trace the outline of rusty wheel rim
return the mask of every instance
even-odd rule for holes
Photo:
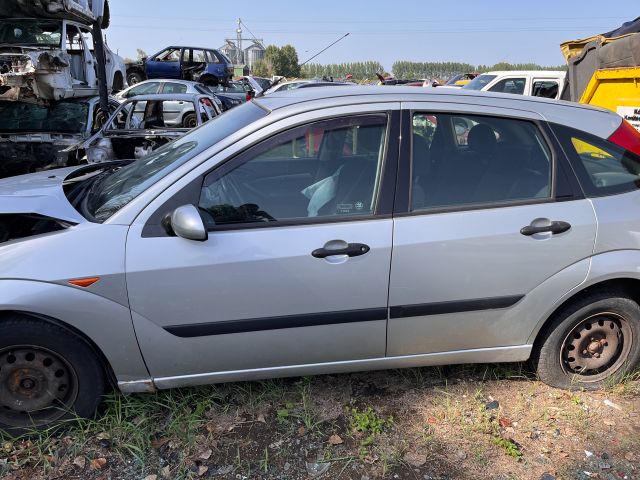
[[[619,370],[626,360],[628,356],[632,342],[632,332],[628,320],[619,314],[611,312],[602,312],[590,316],[580,321],[566,336],[561,347],[561,365],[565,373],[579,377],[580,381],[587,382],[596,382],[604,379]]]
[[[78,382],[76,372],[64,358],[50,350],[39,347],[25,345],[11,347],[0,350],[0,423],[18,428],[41,426],[60,419],[68,412],[76,400],[78,392]]]

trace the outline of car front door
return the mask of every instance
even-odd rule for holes
[[[230,148],[239,153],[222,152],[151,204],[132,226],[128,238],[126,266],[128,292],[138,338],[149,369],[160,387],[232,378],[240,371],[252,370],[241,378],[286,374],[285,367],[323,364],[385,357],[388,281],[392,243],[391,193],[394,188],[398,130],[391,134],[399,114],[390,112],[388,104],[359,115],[348,115],[349,109],[330,117],[306,113],[302,119],[288,119],[268,128],[272,135],[261,131]],[[209,232],[208,240],[200,242],[168,235],[161,225],[165,215],[184,203],[197,205]]]
[[[177,79],[181,78],[182,49],[178,48],[168,48],[157,54],[146,61],[146,72],[148,78],[172,78]]]
[[[585,279],[595,240],[596,224],[592,206],[575,188],[575,180],[568,173],[561,149],[557,148],[547,126],[537,114],[505,109],[476,107],[485,113],[467,114],[468,108],[443,104],[441,111],[418,103],[406,105],[406,125],[413,130],[404,132],[403,138],[412,138],[412,149],[405,152],[400,162],[404,188],[399,186],[394,226],[394,246],[389,295],[390,313],[387,356],[451,352],[455,361],[523,360],[532,348],[527,343],[537,323],[554,303]],[[460,354],[466,351],[473,352],[471,357]]]

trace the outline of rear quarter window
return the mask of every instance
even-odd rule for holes
[[[570,160],[585,193],[589,196],[603,196],[632,191],[640,188],[640,157],[635,154],[616,145],[609,141],[582,131],[564,126],[554,125],[553,128]]]

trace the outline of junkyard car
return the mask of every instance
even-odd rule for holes
[[[556,99],[559,98],[561,91],[565,81],[566,72],[562,71],[495,71],[482,74],[475,77],[474,79],[462,86],[463,89],[505,93]]]
[[[31,101],[51,101],[98,94],[98,82],[96,72],[91,29],[86,25],[68,20],[54,19],[10,18],[0,20],[0,99]],[[125,87],[125,62],[105,45],[107,87],[109,91],[119,91]]]
[[[140,158],[159,147],[180,137],[190,130],[212,119],[220,114],[211,95],[193,94],[166,94],[160,94],[135,96],[120,105],[97,133],[87,140],[67,149],[68,152],[85,151],[87,163],[98,163],[112,160]]]
[[[160,79],[156,80],[147,80],[134,85],[114,95],[115,99],[121,102],[132,97],[142,95],[156,94],[160,93],[165,94],[201,94],[210,96],[214,103],[218,114],[225,110],[222,101],[211,91],[211,87],[196,82],[183,80],[167,80]],[[172,106],[175,111],[180,110],[180,114],[175,117],[178,119],[182,119],[188,114],[193,112],[191,102],[176,102]],[[194,119],[192,119],[191,127],[195,127]]]
[[[565,102],[445,89],[336,87],[304,89],[253,99],[135,162],[106,163],[0,180],[0,210],[4,228],[0,298],[0,427],[15,433],[71,417],[92,415],[108,382],[113,381],[122,392],[134,392],[236,380],[455,363],[533,360],[542,381],[563,388],[598,388],[628,372],[640,359],[640,134],[614,113]],[[474,126],[462,142],[454,127],[460,117]]]
[[[127,81],[132,85],[144,80],[158,78],[192,80],[209,85],[226,84],[233,77],[233,64],[230,59],[218,50],[208,48],[175,46],[171,46],[151,56],[133,64],[127,65]]]
[[[78,164],[84,156],[84,151],[62,152],[68,147],[87,139],[101,128],[112,112],[118,108],[119,103],[112,98],[109,99],[109,112],[104,112],[100,107],[98,97],[88,97],[55,102],[48,106],[33,103],[0,101],[0,178]]]

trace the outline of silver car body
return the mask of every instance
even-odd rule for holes
[[[443,89],[333,87],[301,90],[259,98],[235,110],[256,113],[255,121],[197,150],[195,155],[158,180],[102,224],[89,222],[68,203],[61,186],[72,168],[0,181],[0,212],[39,214],[68,222],[65,230],[0,244],[3,262],[0,302],[3,310],[24,311],[49,318],[82,332],[106,358],[122,391],[131,392],[215,382],[346,371],[473,362],[520,361],[528,359],[540,328],[561,304],[588,286],[613,278],[640,279],[639,191],[609,197],[530,202],[501,207],[446,211],[420,215],[390,214],[353,222],[325,222],[215,231],[202,243],[173,236],[148,234],[146,228],[162,206],[202,176],[260,140],[304,123],[346,115],[386,112],[399,116],[411,110],[489,115],[566,125],[606,138],[620,126],[622,119],[613,113],[574,104],[511,96]],[[309,253],[336,240],[368,243],[368,254],[352,258],[317,259]],[[537,219],[563,219],[573,226],[564,235],[524,237],[519,229]],[[228,321],[258,322],[260,327],[241,332],[210,335],[205,332]],[[179,140],[186,142],[211,137],[226,122],[225,115]],[[298,316],[330,320],[282,329],[268,325]],[[450,304],[493,298],[493,308],[450,310]],[[89,288],[72,287],[67,280],[98,276],[102,279]],[[398,131],[391,126],[388,138],[397,140]],[[191,334],[175,335],[181,327],[188,327]],[[395,157],[390,149],[386,162]]]
[[[194,116],[195,126],[199,126],[220,114],[213,99],[213,94],[205,95],[197,93],[195,94],[160,94],[135,96],[128,99],[119,105],[100,129],[89,138],[64,150],[66,152],[81,150],[86,151],[87,163],[97,163],[120,159],[115,152],[113,146],[114,142],[131,140],[140,143],[149,143],[154,145],[152,149],[158,148],[154,144],[160,145],[182,136],[191,129],[183,125],[185,114],[197,112]],[[161,102],[163,107],[163,127],[145,127],[143,123],[147,102]],[[145,147],[140,153],[140,157],[146,155],[150,149]],[[118,123],[122,119],[122,126]]]
[[[214,102],[215,108],[218,115],[222,113],[222,104],[215,94],[209,90],[206,86],[197,82],[185,80],[174,80],[152,79],[140,82],[114,95],[114,98],[121,103],[128,99],[138,95],[149,94],[181,93],[190,94],[210,94]],[[173,113],[169,118],[165,118],[165,123],[174,126],[180,126],[185,115],[193,111],[193,105],[187,102],[177,101],[171,103]]]

